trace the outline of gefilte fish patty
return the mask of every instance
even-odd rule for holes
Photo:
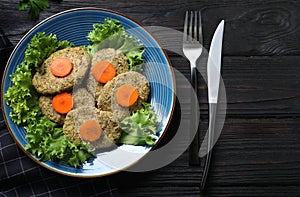
[[[36,72],[33,78],[32,83],[38,92],[42,94],[56,94],[64,91],[68,91],[73,88],[74,84],[79,83],[83,79],[86,74],[90,64],[91,60],[90,55],[86,51],[86,50],[81,47],[71,47],[73,48],[68,48],[57,51],[50,55],[50,57],[45,60],[41,67],[41,72]],[[57,58],[68,58],[72,62],[73,68],[71,72],[68,76],[64,77],[57,77],[53,75],[50,69],[51,62]]]
[[[93,120],[99,123],[102,129],[102,133],[100,138],[93,142],[87,142],[91,148],[96,150],[109,148],[115,146],[119,139],[121,135],[121,130],[118,124],[113,120],[111,112],[101,111],[97,110],[97,108],[93,107],[88,107],[80,107],[70,111],[67,115],[63,126],[63,130],[66,135],[72,142],[76,142],[81,143],[85,142],[80,135],[80,128],[82,124],[89,120]]]
[[[52,105],[53,96],[45,96],[41,95],[39,99],[39,106],[41,110],[41,112],[51,120],[59,124],[63,124],[66,116],[65,114],[61,114],[55,111]]]
[[[120,50],[116,50],[112,48],[108,48],[97,51],[94,55],[93,54],[91,65],[91,69],[90,69],[88,78],[87,83],[87,87],[88,89],[92,94],[97,99],[101,93],[102,87],[103,89],[104,84],[100,83],[93,77],[92,72],[93,67],[97,62],[102,61],[107,61],[111,63],[114,67],[116,70],[116,75],[126,72],[129,70],[128,61],[127,63],[127,58]]]
[[[106,111],[113,111],[113,116],[115,120],[120,121],[131,114],[132,112],[137,110],[141,108],[143,101],[147,101],[150,91],[150,87],[149,82],[145,76],[137,72],[133,71],[129,71],[121,74],[116,77],[104,85],[101,93],[97,101],[97,105],[99,110]],[[132,86],[138,90],[138,98],[135,104],[130,107],[123,107],[119,105],[116,101],[116,92],[120,86],[125,85],[123,84],[128,84]]]
[[[73,103],[74,101],[73,109],[80,107],[86,106],[90,106],[95,107],[95,101],[93,96],[88,92],[86,88],[77,88],[76,85],[73,89],[73,91],[71,93],[73,97]]]
[[[51,120],[59,124],[63,124],[65,119],[66,114],[61,114],[55,111],[52,105],[53,95],[41,95],[39,99],[39,106],[43,114],[49,118]],[[95,107],[95,103],[94,99],[90,93],[84,88],[75,88],[74,87],[73,92],[71,92],[73,99],[73,109],[80,107],[86,106],[90,106]]]

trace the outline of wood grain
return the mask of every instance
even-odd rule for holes
[[[16,11],[17,7],[17,1],[1,0],[0,14],[7,19],[1,22],[0,27],[4,29],[12,42],[16,44],[25,33],[36,24],[42,20],[56,13],[69,9],[81,7],[97,7],[114,10],[123,13],[147,26],[153,25],[167,27],[182,31],[184,15],[185,10],[201,10],[203,17],[204,46],[208,48],[213,33],[218,23],[221,19],[225,19],[224,55],[239,55],[243,56],[260,55],[298,55],[300,52],[300,41],[299,37],[300,29],[296,27],[300,25],[299,17],[300,1],[246,1],[234,0],[225,2],[221,1],[212,3],[204,0],[194,1],[186,1],[180,0],[175,2],[170,0],[153,2],[149,0],[145,1],[91,1],[66,0],[61,3],[55,1],[51,1],[51,8],[43,11],[39,20],[35,22],[28,19],[26,11]]]
[[[116,0],[110,1],[84,0],[65,0],[61,3],[50,0],[51,8],[43,11],[38,21],[29,21],[26,12],[17,11],[17,1],[1,0],[0,5],[0,18],[6,18],[0,22],[0,26],[8,36],[12,43],[16,45],[24,34],[42,20],[52,15],[65,10],[81,7],[98,7],[114,10],[123,13],[147,26],[158,26],[170,28],[180,34],[183,29],[184,14],[186,10],[202,10],[204,46],[208,51],[212,36],[217,25],[221,19],[225,19],[225,26],[222,73],[227,97],[227,109],[225,122],[222,132],[214,149],[207,187],[203,193],[199,192],[200,178],[203,169],[199,166],[189,166],[187,151],[175,161],[163,168],[153,171],[141,173],[122,172],[112,176],[124,196],[198,196],[202,194],[206,196],[297,196],[300,192],[300,129],[300,65],[300,27],[300,1],[268,0],[243,1],[239,0],[217,1],[200,0],[156,1],[151,0],[139,1]],[[165,46],[173,46],[172,50],[166,47],[174,68],[183,75],[176,75],[177,90],[182,91],[183,99],[181,103],[177,103],[174,112],[174,119],[171,123],[166,136],[160,146],[172,139],[178,127],[180,117],[187,121],[190,114],[190,86],[184,82],[190,78],[188,61],[181,55],[181,37],[171,37],[166,34],[157,38]],[[200,64],[199,71],[203,74],[198,83],[201,117],[200,127],[202,134],[206,132],[208,119],[207,88],[205,81],[205,69],[204,64]]]
[[[247,57],[229,56],[223,57],[222,76],[224,82],[227,100],[227,116],[243,117],[244,116],[259,117],[263,116],[268,117],[284,116],[288,117],[299,116],[300,112],[299,101],[300,103],[300,68],[296,62],[300,61],[299,56],[278,56],[274,57],[264,56]],[[198,89],[199,89],[199,99],[201,110],[203,110],[200,115],[207,115],[208,110],[207,99],[207,85],[204,79],[206,76],[206,71],[205,67],[200,65],[200,77]],[[176,69],[189,79],[189,65],[186,59],[182,57],[171,57],[171,61],[174,68]],[[182,87],[180,84],[180,79],[178,79],[178,89],[182,90],[189,87]],[[186,100],[187,105],[189,101],[187,96]],[[201,73],[203,74],[201,78]]]
[[[204,193],[210,196],[239,196],[243,195],[248,196],[269,196],[272,194],[278,194],[281,196],[287,196],[300,192],[300,189],[295,186],[300,184],[299,178],[300,174],[299,160],[300,156],[300,144],[294,142],[298,142],[300,138],[300,119],[281,119],[259,118],[247,119],[227,118],[222,133],[218,142],[214,149],[211,166],[208,179],[208,187]],[[199,186],[200,176],[202,172],[200,168],[188,166],[188,157],[187,152],[169,165],[161,169],[155,171],[144,173],[135,173],[123,172],[114,176],[125,196],[183,196],[188,195],[195,196],[201,194],[196,192]],[[203,133],[208,120],[204,120],[201,124]],[[122,180],[128,180],[126,183]]]

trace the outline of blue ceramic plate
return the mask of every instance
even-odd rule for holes
[[[90,44],[86,37],[92,29],[92,25],[96,23],[103,23],[105,18],[111,18],[119,20],[128,32],[141,41],[144,45],[146,50],[144,54],[144,58],[146,64],[144,73],[150,82],[151,90],[150,102],[159,119],[158,135],[160,140],[166,130],[173,112],[175,97],[174,91],[175,89],[173,72],[168,58],[163,50],[149,32],[138,23],[124,15],[113,11],[95,8],[80,8],[65,11],[57,14],[46,19],[33,28],[23,37],[14,50],[7,64],[2,83],[2,104],[4,116],[9,129],[16,142],[27,155],[42,166],[59,173],[71,176],[82,177],[96,177],[108,175],[125,169],[137,162],[151,150],[151,147],[122,145],[112,151],[98,154],[96,158],[88,162],[79,169],[71,167],[67,165],[50,161],[44,162],[40,162],[36,157],[25,151],[24,147],[27,142],[25,136],[26,130],[13,122],[9,116],[11,109],[6,104],[3,95],[12,84],[9,75],[15,72],[16,68],[24,59],[24,54],[28,44],[33,36],[38,32],[45,32],[47,35],[51,33],[56,34],[59,40],[67,40],[79,46]],[[123,155],[129,153],[127,157]]]

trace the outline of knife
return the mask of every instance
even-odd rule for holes
[[[210,163],[213,143],[215,126],[216,122],[216,118],[218,98],[220,79],[221,64],[222,48],[223,37],[224,25],[224,19],[219,24],[216,30],[212,39],[210,48],[208,56],[207,67],[207,76],[208,90],[209,112],[209,122],[208,135],[207,140],[208,138],[207,148],[208,154],[207,152],[201,183],[201,190],[203,190],[205,186],[206,181],[209,167]]]

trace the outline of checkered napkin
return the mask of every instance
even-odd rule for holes
[[[47,169],[39,165],[26,156],[20,148],[16,145],[7,128],[3,118],[2,109],[0,109],[0,197],[5,196],[81,196],[111,196],[109,197],[121,196],[115,185],[110,181],[109,177],[86,179],[76,178],[58,174]],[[1,78],[8,57],[12,50],[13,46],[9,40],[4,35],[3,31],[0,28],[0,60]]]

